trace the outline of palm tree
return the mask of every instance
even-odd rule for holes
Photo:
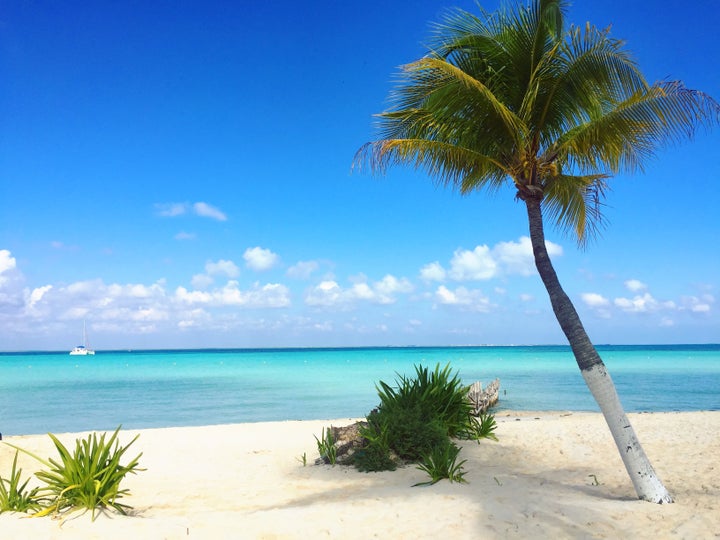
[[[401,68],[399,84],[391,94],[391,109],[379,115],[379,140],[365,144],[357,153],[354,166],[368,166],[373,172],[382,173],[391,165],[403,164],[424,170],[441,184],[453,186],[463,194],[482,189],[496,190],[511,181],[518,200],[525,204],[536,267],[549,295],[553,311],[571,347],[581,373],[604,416],[639,498],[657,503],[673,501],[649,462],[623,409],[606,367],[590,340],[573,305],[560,283],[546,250],[543,215],[576,239],[581,247],[597,234],[607,179],[621,171],[637,171],[659,146],[691,135],[698,125],[713,125],[720,117],[720,106],[712,98],[672,80],[649,84],[619,40],[592,26],[565,28],[565,0],[531,0],[529,4],[477,16],[461,10],[451,10],[435,29],[428,55]]]

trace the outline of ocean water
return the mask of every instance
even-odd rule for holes
[[[0,353],[0,433],[8,435],[94,430],[110,430],[122,424],[125,429],[202,425],[245,422],[363,417],[378,404],[376,385],[379,379],[393,385],[399,374],[413,376],[416,364],[431,368],[449,363],[466,384],[500,378],[500,410],[598,410],[582,378],[568,346],[537,346],[529,347],[469,347],[239,350],[98,351],[95,356],[81,357],[60,353]],[[720,410],[720,345],[690,345],[684,346],[598,346],[627,412]]]

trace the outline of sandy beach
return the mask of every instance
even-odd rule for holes
[[[676,499],[675,505],[659,505],[638,501],[600,414],[561,412],[519,413],[497,412],[499,441],[462,442],[467,484],[441,482],[431,487],[411,487],[427,477],[413,466],[382,473],[361,473],[352,468],[311,465],[318,455],[314,437],[325,426],[351,424],[352,419],[283,422],[123,431],[120,440],[127,443],[138,432],[141,436],[128,453],[133,456],[142,451],[141,466],[148,469],[126,480],[131,496],[123,500],[135,508],[132,516],[105,513],[92,522],[89,514],[76,513],[63,521],[5,513],[0,516],[2,538],[86,539],[115,538],[184,539],[406,538],[410,539],[577,538],[709,538],[720,537],[720,412],[647,413],[629,415],[656,470]],[[55,453],[49,437],[32,435],[4,439],[46,457]],[[15,450],[0,444],[0,472],[7,477]],[[21,458],[24,477],[38,466],[27,456]],[[69,447],[80,434],[61,434],[60,439]],[[301,464],[304,453],[308,466]]]

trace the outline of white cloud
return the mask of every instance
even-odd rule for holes
[[[457,288],[453,291],[442,285],[435,291],[435,298],[437,302],[444,305],[457,306],[471,311],[488,312],[491,307],[489,299],[483,295],[480,290],[471,290],[461,286]]]
[[[229,260],[221,259],[217,261],[208,261],[205,265],[205,274],[197,274],[192,277],[191,284],[195,289],[207,289],[214,281],[213,276],[225,276],[230,278],[234,278],[240,275],[240,270],[235,263]]]
[[[420,276],[422,280],[427,282],[434,281],[444,281],[447,273],[437,260],[435,262],[426,265],[421,268],[420,272]]]
[[[449,275],[452,279],[457,281],[478,280],[485,280],[490,279],[496,276],[498,271],[497,264],[490,253],[490,249],[485,245],[478,246],[472,251],[459,249],[455,251],[450,263],[451,267]]]
[[[177,240],[183,241],[184,240],[191,240],[195,239],[197,235],[194,233],[189,233],[182,231],[178,233],[173,237]]]
[[[319,264],[315,261],[300,261],[288,269],[286,274],[290,277],[294,279],[300,279],[304,280],[309,278],[311,274],[319,269]]]
[[[226,221],[227,217],[222,211],[215,207],[207,203],[203,202],[197,202],[193,204],[193,209],[195,213],[199,216],[204,217],[208,217],[220,221]]]
[[[495,245],[492,249],[486,245],[480,245],[471,250],[457,249],[453,254],[447,276],[456,281],[478,281],[487,280],[508,275],[515,275],[530,276],[536,272],[530,237],[522,237],[516,242],[501,242]],[[446,275],[445,271],[437,261],[424,266],[419,273],[423,281],[442,281]],[[560,256],[563,252],[562,247],[547,240],[546,246],[549,256]]]
[[[391,275],[387,275],[381,280],[370,284],[365,281],[365,276],[360,275],[352,278],[353,283],[347,288],[343,288],[335,280],[325,280],[307,291],[305,297],[306,304],[314,306],[335,306],[348,307],[359,301],[363,301],[380,304],[391,304],[397,301],[396,295],[411,292],[414,288],[407,278],[397,278]]]
[[[214,280],[210,275],[206,274],[197,274],[192,277],[191,281],[191,285],[196,289],[205,289],[210,286],[211,286]]]
[[[136,333],[152,331],[155,322],[170,320],[173,311],[165,292],[163,279],[151,285],[139,284],[106,284],[101,280],[97,279],[72,283],[66,286],[48,285],[25,290],[23,315],[28,329],[39,320],[50,319],[57,321],[76,321],[84,318],[94,327],[110,328],[113,332]],[[72,331],[78,330],[73,324]]]
[[[176,217],[186,214],[191,211],[196,215],[202,217],[206,217],[220,221],[227,221],[227,216],[221,210],[205,202],[198,202],[194,203],[156,203],[155,206],[157,214],[162,217]],[[181,237],[180,239],[188,239]]]
[[[625,280],[624,284],[627,289],[632,292],[637,292],[642,291],[647,289],[647,285],[640,281],[635,279]]]
[[[143,298],[149,298],[164,295],[164,290],[160,282],[149,286],[141,284],[128,284],[122,285],[116,284],[112,284],[105,287],[106,295],[113,298],[119,298],[124,297],[136,299]],[[99,285],[96,280],[91,282],[85,282],[83,289],[86,290],[88,286],[94,289]]]
[[[185,214],[188,210],[188,203],[158,203],[154,205],[159,216],[166,217],[174,217]]]
[[[657,300],[648,293],[643,294],[645,295],[638,295],[631,299],[623,298],[616,298],[614,301],[614,305],[624,311],[630,313],[643,313],[654,312],[663,309],[672,309],[676,308],[675,303],[671,301],[661,302]]]
[[[332,280],[321,281],[317,286],[310,289],[305,296],[305,303],[309,305],[318,306],[331,306],[340,302],[343,292],[338,283]]]
[[[501,265],[505,274],[513,274],[527,276],[532,275],[536,272],[531,241],[529,237],[523,236],[516,242],[499,242],[493,249],[493,255]],[[546,249],[551,257],[561,256],[563,252],[562,246],[546,240]]]
[[[24,289],[24,276],[17,267],[16,259],[12,255],[10,251],[4,249],[0,251],[0,315],[9,314],[15,315],[23,310],[28,294]]]
[[[522,302],[531,302],[534,300],[534,296],[526,293],[522,293],[519,297]]]
[[[141,307],[139,308],[128,312],[129,318],[134,321],[144,322],[153,321],[161,321],[169,319],[169,315],[165,310],[154,307]]]
[[[389,274],[384,276],[381,281],[375,283],[374,286],[375,290],[382,296],[386,298],[391,298],[396,293],[408,293],[413,291],[413,286],[407,278],[403,278],[399,279]]]
[[[224,305],[234,305],[257,308],[276,308],[285,307],[290,305],[290,292],[288,288],[281,284],[269,284],[261,285],[256,282],[250,290],[244,291],[240,290],[237,282],[231,281],[222,289],[222,301]]]
[[[202,304],[216,306],[235,306],[251,308],[277,308],[290,306],[290,290],[282,284],[270,284],[262,285],[255,283],[251,289],[245,291],[241,290],[237,281],[231,280],[223,287],[209,292],[203,291],[189,291],[183,287],[178,287],[175,292],[175,297],[179,302],[189,305]]]
[[[356,283],[348,290],[346,295],[348,299],[372,300],[376,297],[374,292],[367,283]]]
[[[583,293],[581,296],[582,301],[588,306],[592,308],[605,307],[610,305],[610,300],[597,293]]]
[[[182,302],[192,305],[193,304],[209,304],[213,299],[213,295],[208,292],[195,290],[193,291],[189,291],[183,287],[178,287],[175,292],[175,298]]]
[[[263,271],[268,270],[275,266],[279,261],[279,256],[268,249],[257,247],[249,248],[244,252],[243,258],[246,262],[246,266],[256,271]]]
[[[207,311],[201,308],[195,308],[182,311],[178,314],[180,318],[177,323],[177,327],[181,330],[183,330],[200,327],[203,324],[211,321],[211,316]]]
[[[595,315],[603,319],[611,319],[611,312],[609,309],[611,305],[610,300],[597,293],[582,293],[581,296],[582,301],[590,308],[594,310]]]
[[[45,285],[47,286],[40,287],[33,289],[29,296],[28,301],[28,307],[30,308],[34,307],[37,303],[41,301],[44,295],[54,287],[51,285]]]
[[[705,294],[700,298],[693,296],[683,296],[680,301],[681,303],[681,309],[696,313],[710,313],[712,309],[712,305],[715,299],[711,294]]]
[[[235,264],[235,263],[229,260],[224,260],[223,259],[216,261],[208,261],[205,266],[205,269],[208,275],[224,275],[233,278],[239,276],[240,272],[239,268]]]
[[[16,268],[16,259],[12,256],[10,251],[4,249],[0,251],[0,280],[2,280],[2,274],[7,272]]]

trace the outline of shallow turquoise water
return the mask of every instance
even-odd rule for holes
[[[0,430],[4,435],[113,429],[121,423],[126,429],[296,419],[315,419],[365,416],[377,403],[375,385],[379,379],[392,384],[398,374],[413,375],[415,365],[451,364],[465,382],[501,380],[501,409],[536,410],[598,410],[567,347],[402,348],[100,352],[93,357],[79,357],[61,353],[0,354]],[[720,410],[720,345],[698,346],[607,346],[599,348],[627,411]]]

